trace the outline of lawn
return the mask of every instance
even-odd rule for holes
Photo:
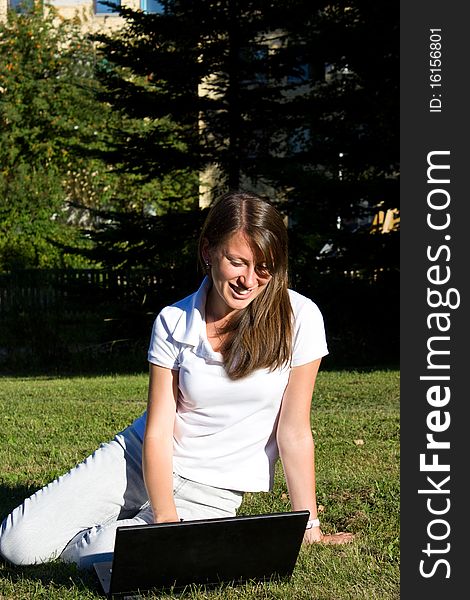
[[[316,545],[302,548],[291,580],[206,590],[202,588],[189,589],[183,597],[193,600],[338,600],[349,599],[386,600],[399,598],[399,372],[395,370],[363,372],[325,371],[319,373],[312,409],[312,426],[316,442],[318,503],[323,532],[348,531],[356,535],[354,542],[346,546]],[[74,378],[0,378],[0,408],[2,419],[0,435],[0,520],[25,497],[74,465],[128,424],[145,409],[147,377],[141,374],[129,376]],[[0,562],[0,600],[37,598],[50,600],[95,599],[102,597],[94,576],[58,562],[40,566],[14,569]],[[282,470],[278,467],[273,493],[246,494],[239,512],[245,514],[286,511],[290,508]],[[164,594],[150,597],[166,600],[182,596]]]

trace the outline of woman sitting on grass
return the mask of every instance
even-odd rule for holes
[[[227,193],[211,208],[200,236],[199,257],[207,274],[197,292],[160,312],[154,323],[148,354],[150,368],[147,412],[77,466],[30,497],[4,519],[0,534],[0,554],[16,566],[39,563],[58,558],[85,568],[112,557],[117,526],[234,516],[241,503],[244,492],[268,491],[272,488],[275,462],[280,454],[293,510],[309,510],[310,517],[304,539],[305,543],[346,541],[340,537],[323,536],[317,516],[314,463],[314,447],[310,424],[311,399],[320,362],[327,351],[322,315],[314,302],[288,288],[287,233],[282,217],[269,202],[251,193]]]

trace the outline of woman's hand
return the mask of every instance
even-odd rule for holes
[[[304,535],[303,542],[306,544],[320,543],[334,545],[346,544],[351,543],[354,539],[354,534],[346,532],[339,532],[332,534],[326,534],[326,535],[322,533],[320,527],[313,527],[307,530]]]
[[[162,523],[166,523],[179,522],[180,520],[176,512],[173,512],[175,513],[162,515],[155,517],[154,518],[154,522],[155,524]]]
[[[324,537],[319,525],[306,530],[304,536],[303,541],[305,544],[309,544],[321,542]]]

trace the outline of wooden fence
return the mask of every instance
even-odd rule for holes
[[[90,368],[101,357],[112,353],[114,369],[116,357],[120,352],[127,367],[134,351],[138,365],[145,365],[146,350],[153,320],[161,307],[172,303],[189,293],[188,286],[192,286],[192,277],[168,269],[163,272],[143,270],[117,271],[92,269],[62,270],[28,270],[0,275],[0,372],[20,372],[26,368],[70,368],[77,362],[84,368]]]
[[[74,312],[93,302],[120,302],[129,303],[142,302],[145,295],[160,296],[167,296],[169,291],[175,288],[175,282],[171,272],[160,273],[141,270],[124,271],[115,271],[91,269],[65,270],[28,270],[5,274],[0,274],[0,317],[18,310],[37,310],[41,311],[58,310],[66,312]]]

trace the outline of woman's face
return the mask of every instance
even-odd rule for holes
[[[208,300],[213,317],[219,319],[227,315],[234,310],[240,310],[249,305],[258,295],[262,293],[272,278],[268,271],[264,262],[255,256],[251,247],[244,233],[240,231],[233,235],[219,247],[212,249],[203,245],[203,257],[211,265],[210,269],[213,285],[210,291]]]

